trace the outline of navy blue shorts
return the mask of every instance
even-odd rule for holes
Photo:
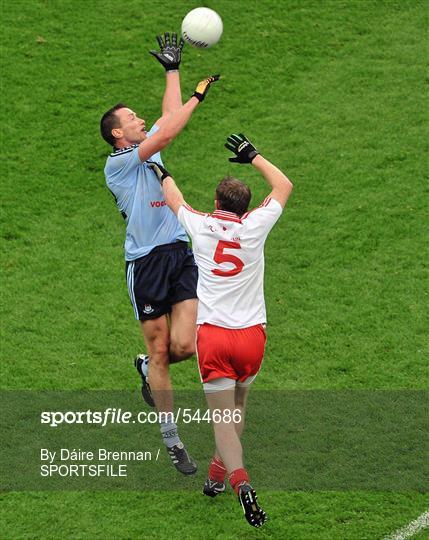
[[[181,241],[170,244],[162,245],[155,248],[147,255],[133,261],[126,261],[126,279],[130,298],[136,319],[141,320],[154,319],[171,312],[172,305],[187,299],[197,298],[197,292],[198,270],[191,250],[185,242]]]

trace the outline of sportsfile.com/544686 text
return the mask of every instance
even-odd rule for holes
[[[156,424],[160,422],[172,422],[177,423],[181,422],[187,424],[194,422],[199,423],[203,422],[212,423],[241,423],[241,409],[221,409],[207,410],[184,408],[179,407],[175,412],[140,411],[139,413],[135,414],[129,411],[124,411],[120,408],[108,408],[102,411],[42,411],[40,417],[41,424],[46,424],[52,427],[56,427],[61,424],[97,424],[102,427],[112,424]]]

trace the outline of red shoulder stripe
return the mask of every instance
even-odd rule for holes
[[[253,212],[259,208],[266,207],[270,202],[271,201],[271,197],[266,197],[261,204],[257,207],[249,211],[243,215],[241,219],[244,219],[248,217],[251,212]]]
[[[198,215],[207,216],[210,214],[202,212],[193,209],[189,204],[185,203],[182,205],[188,210],[193,213],[194,213]]]

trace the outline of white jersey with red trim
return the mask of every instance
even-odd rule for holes
[[[264,278],[264,244],[268,234],[282,213],[282,207],[277,200],[267,197],[259,207],[245,214],[240,218],[234,213],[218,210],[211,214],[198,212],[186,204],[181,206],[178,213],[178,219],[191,237],[194,254],[199,270],[199,275],[197,292],[199,301],[197,324],[207,323],[228,328],[243,328],[266,322],[266,315],[263,286]]]

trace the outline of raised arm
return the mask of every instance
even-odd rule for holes
[[[258,153],[252,161],[252,165],[262,174],[272,189],[270,196],[279,202],[284,207],[293,189],[293,183],[287,178],[285,174],[274,165]]]
[[[180,207],[185,203],[183,195],[177,186],[174,180],[171,176],[169,172],[164,167],[157,163],[149,162],[149,165],[156,174],[161,185],[166,203],[173,212],[177,215]]]
[[[170,35],[167,31],[164,36],[158,35],[157,40],[160,48],[160,52],[152,50],[150,52],[160,63],[166,69],[166,85],[162,103],[162,117],[156,122],[160,127],[164,121],[166,115],[179,109],[182,105],[179,70],[184,42],[182,38],[177,43],[177,34],[173,33],[170,40]]]
[[[233,134],[227,140],[225,147],[234,153],[235,157],[229,159],[230,162],[243,163],[251,163],[264,177],[267,182],[271,186],[272,190],[269,196],[278,201],[284,207],[293,188],[293,184],[282,171],[266,159],[262,157],[250,141],[242,134],[237,135]]]
[[[159,126],[161,126],[166,116],[171,113],[179,109],[182,105],[182,100],[180,82],[180,77],[178,69],[177,71],[166,71],[166,85],[163,97],[162,106],[162,117],[155,123]]]
[[[140,143],[138,152],[141,161],[145,161],[155,153],[160,151],[166,146],[180,133],[187,123],[196,107],[203,101],[212,83],[219,79],[219,75],[214,75],[199,82],[191,98],[182,106],[177,110],[172,112],[166,116],[159,129],[153,136]]]

